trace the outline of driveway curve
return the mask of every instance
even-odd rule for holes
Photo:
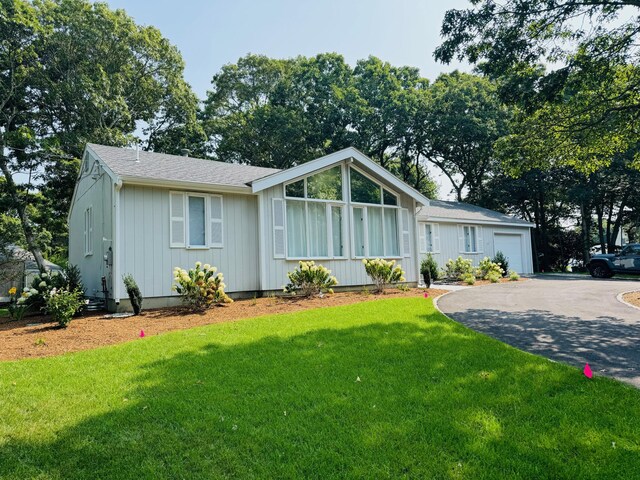
[[[619,293],[631,290],[640,290],[640,281],[607,280],[587,278],[582,279],[551,277],[537,277],[526,281],[500,284],[454,291],[440,298],[437,304],[441,311],[451,318],[477,331],[491,336],[517,348],[581,368],[587,361],[596,375],[610,376],[640,388],[640,311],[620,302],[616,298]]]

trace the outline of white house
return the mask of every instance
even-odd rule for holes
[[[108,297],[111,310],[129,306],[121,276],[130,273],[135,277],[149,307],[175,304],[177,299],[171,290],[174,266],[191,267],[198,261],[214,265],[225,275],[226,291],[237,296],[281,290],[290,272],[300,259],[314,259],[332,270],[342,286],[353,287],[369,283],[360,259],[371,257],[395,259],[405,268],[407,283],[418,283],[421,254],[431,250],[441,263],[462,253],[477,261],[499,249],[510,256],[513,267],[526,274],[532,271],[529,224],[508,216],[466,205],[431,201],[352,147],[285,170],[278,170],[99,145],[87,144],[69,215],[69,261],[79,266],[88,296]],[[475,211],[474,216],[465,216],[468,209]],[[518,250],[514,238],[520,241]]]

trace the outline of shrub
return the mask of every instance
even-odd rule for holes
[[[298,267],[287,274],[290,283],[283,288],[286,293],[296,294],[298,293],[306,297],[319,294],[325,292],[333,293],[332,287],[338,284],[336,277],[331,275],[331,271],[319,264],[317,266],[314,261],[300,261]]]
[[[502,275],[497,273],[498,272],[491,272],[487,275],[486,279],[490,281],[492,283],[498,283],[499,281],[502,277]]]
[[[462,275],[461,274],[460,280],[468,285],[474,285],[476,280],[475,276],[471,273],[466,273]]]
[[[83,298],[84,296],[82,292],[77,290],[71,291],[64,288],[58,289],[54,288],[47,294],[45,302],[46,310],[61,327],[67,327],[73,317],[82,307],[84,303]]]
[[[142,304],[143,298],[138,286],[136,282],[131,274],[123,275],[123,281],[129,298],[135,315],[139,315],[142,309]]]
[[[217,268],[207,264],[203,265],[199,262],[196,262],[195,267],[187,271],[177,266],[174,270],[174,283],[173,288],[182,298],[183,304],[193,311],[202,311],[214,305],[234,302],[231,298],[227,296],[224,291],[225,285],[222,273],[217,273]]]
[[[509,280],[512,281],[518,281],[520,278],[519,274],[513,270],[509,271]]]
[[[83,284],[79,267],[77,265],[67,264],[63,270],[62,274],[64,282],[64,286],[71,291],[79,291],[84,292],[85,289]]]
[[[460,256],[455,260],[449,259],[445,266],[445,276],[451,279],[462,280],[462,276],[469,274],[473,274],[472,260],[464,258]]]
[[[404,272],[401,267],[401,265],[395,265],[395,260],[387,261],[377,258],[375,259],[363,259],[363,263],[367,274],[373,281],[375,285],[375,289],[376,293],[382,293],[384,289],[385,285],[392,284],[405,281]]]
[[[439,268],[437,263],[430,252],[421,262],[420,267],[420,271],[425,281],[427,288],[429,288],[432,281],[438,280],[439,276]]]
[[[45,272],[36,275],[32,281],[30,290],[31,294],[28,298],[27,303],[35,308],[39,308],[46,312],[46,304],[47,298],[52,289],[61,289],[66,288],[66,282],[63,276],[56,272]]]
[[[490,276],[497,276],[501,278],[503,276],[504,272],[500,265],[491,261],[488,256],[480,261],[477,271],[477,277],[486,280],[490,280]]]
[[[506,272],[508,272],[508,270],[509,264],[507,259],[501,251],[497,251],[495,255],[492,261],[492,262],[497,264],[502,268],[503,272],[502,276],[506,276]]]

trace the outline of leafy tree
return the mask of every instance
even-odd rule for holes
[[[446,40],[436,49],[435,57],[447,63],[454,58],[466,58],[492,78],[500,78],[503,83],[501,90],[502,98],[521,107],[521,125],[512,139],[512,150],[525,146],[530,153],[519,158],[527,165],[542,166],[543,162],[551,162],[557,165],[569,165],[587,174],[608,165],[615,155],[632,148],[637,140],[637,116],[640,109],[640,72],[637,67],[637,36],[640,29],[640,17],[636,16],[621,22],[622,15],[640,7],[637,1],[616,1],[510,0],[500,3],[489,0],[473,0],[471,9],[447,11],[441,31]],[[540,61],[559,66],[547,72],[539,66]],[[640,162],[636,156],[635,168],[640,167]]]
[[[509,113],[497,96],[496,86],[483,77],[455,71],[449,74],[442,74],[429,89],[429,100],[426,106],[426,116],[424,120],[423,133],[426,137],[423,154],[446,175],[452,184],[458,200],[462,202],[465,190],[468,190],[467,200],[478,201],[484,194],[484,183],[496,165],[493,144],[505,133]]]
[[[59,0],[33,3],[22,0],[0,2],[0,146],[0,169],[5,180],[4,194],[20,222],[26,244],[40,267],[44,269],[42,250],[37,238],[49,230],[58,247],[66,243],[64,219],[67,213],[81,154],[86,142],[91,141],[114,145],[124,145],[134,140],[133,133],[139,125],[149,134],[149,146],[164,145],[163,137],[174,135],[177,128],[198,131],[195,122],[198,101],[182,77],[183,62],[179,52],[155,28],[138,26],[123,10],[112,11],[104,3],[91,3],[85,0]],[[29,180],[25,183],[17,173],[29,173]]]

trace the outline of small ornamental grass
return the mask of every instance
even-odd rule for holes
[[[203,311],[211,306],[226,303],[231,303],[234,301],[223,292],[226,286],[223,282],[224,278],[222,273],[217,273],[217,268],[207,264],[202,265],[201,262],[196,262],[195,268],[187,270],[175,266],[174,273],[174,283],[173,288],[181,297],[183,304],[191,310],[196,311]]]
[[[290,283],[284,287],[284,292],[296,295],[299,294],[306,297],[323,293],[333,293],[333,287],[338,284],[336,277],[331,275],[331,271],[320,264],[316,265],[314,261],[300,261],[298,267],[287,274]]]
[[[508,276],[509,280],[512,281],[517,281],[520,279],[520,275],[515,271],[514,270],[510,270]]]
[[[375,293],[383,293],[385,286],[405,281],[404,277],[405,273],[402,269],[401,265],[395,265],[395,260],[386,261],[377,257],[376,259],[363,259],[362,261],[365,267],[365,270],[368,276],[372,279],[375,286]]]

